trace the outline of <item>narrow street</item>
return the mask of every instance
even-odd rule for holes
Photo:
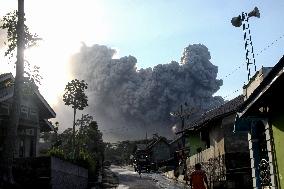
[[[154,173],[142,173],[140,178],[139,174],[136,172],[132,171],[130,167],[111,166],[110,168],[113,173],[118,177],[118,180],[119,184],[117,188],[120,189],[183,189],[190,188],[185,186],[185,185],[180,183],[176,183],[176,182],[166,178],[166,177],[160,174]]]

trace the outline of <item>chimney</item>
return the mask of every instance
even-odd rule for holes
[[[243,86],[243,90],[244,100],[246,100],[260,84],[270,71],[273,68],[271,67],[262,67],[260,70],[255,73],[255,74],[246,85]]]

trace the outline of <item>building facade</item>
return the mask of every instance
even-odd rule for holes
[[[146,149],[149,154],[150,158],[151,158],[151,162],[156,163],[157,163],[170,159],[171,155],[170,150],[170,146],[166,139],[164,137],[160,137],[148,145]]]
[[[283,72],[284,66],[284,57],[282,57],[280,61],[276,64],[262,80],[262,82],[258,83],[252,92],[247,95],[247,99],[243,105],[242,109],[239,112],[239,118],[237,122],[242,122],[246,124],[236,124],[236,131],[241,132],[245,130],[250,131],[248,136],[253,182],[253,188],[277,188],[279,189],[284,188],[284,149],[284,112],[283,108],[284,104],[284,93],[282,89],[284,85],[284,76]],[[255,81],[250,81],[253,86]],[[257,77],[253,79],[257,81]],[[248,84],[247,88],[250,88]]]
[[[201,163],[207,175],[211,188],[252,188],[249,152],[247,137],[247,133],[233,133],[237,111],[243,102],[243,96],[239,96],[217,108],[203,114],[197,121],[193,122],[187,130],[185,130],[184,134],[187,138],[190,155],[187,159],[187,165],[188,173],[193,172],[195,163]]]
[[[23,95],[22,97],[20,109],[20,116],[17,137],[17,144],[16,149],[14,156],[15,158],[28,157],[36,157],[39,155],[38,144],[41,132],[44,132],[53,130],[53,125],[47,120],[51,118],[55,118],[56,115],[54,111],[39,92],[36,88],[35,91],[30,94]],[[7,127],[9,124],[9,116],[11,112],[12,101],[13,93],[13,85],[10,84],[14,79],[11,73],[0,75],[0,156],[3,150],[3,145],[6,135]]]

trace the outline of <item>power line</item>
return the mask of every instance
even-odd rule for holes
[[[220,104],[218,103],[215,105],[211,107],[211,105],[215,104],[215,102],[211,102],[208,107],[210,108],[205,112],[207,112],[211,111],[225,104],[226,102],[225,100],[224,102]],[[234,94],[235,94],[241,90],[242,89],[238,89],[236,90],[231,93],[226,95],[227,96],[221,97],[224,99]]]
[[[244,62],[243,64],[232,71],[223,78],[227,78],[232,75],[237,71],[243,66],[246,64]]]
[[[266,51],[270,48],[274,46],[280,39],[284,38],[284,34],[280,36],[269,44],[255,55],[258,56],[265,52]],[[225,78],[227,78],[232,75],[236,72],[243,66],[247,63],[244,63],[240,66],[239,66],[224,77]],[[233,93],[227,94],[227,95],[223,97],[225,99],[234,94],[235,94],[241,90],[242,89],[239,89],[232,92]]]
[[[238,89],[232,92],[233,93],[228,94],[222,98],[226,99],[228,97],[233,95],[234,94],[235,94],[241,90],[242,89]]]
[[[271,47],[277,42],[279,42],[277,41],[283,38],[284,38],[284,34],[282,35],[275,40],[273,41],[268,45],[264,48],[258,53],[255,55],[258,56],[259,55]]]
[[[275,40],[273,41],[268,45],[256,54],[256,56],[258,56],[262,54],[262,53],[266,51],[271,47],[275,45],[280,39],[284,38],[284,34],[282,35]],[[228,74],[223,78],[227,78],[232,75],[247,63],[244,63],[242,64]]]

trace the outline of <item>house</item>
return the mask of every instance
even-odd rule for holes
[[[169,144],[167,139],[156,135],[154,138],[145,144],[136,144],[136,146],[133,154],[134,158],[134,163],[137,164],[143,164],[144,167],[147,167],[148,170],[153,169],[151,170],[155,170],[161,166],[163,166],[171,157],[170,145]]]
[[[47,120],[51,118],[55,118],[56,114],[37,89],[35,89],[33,93],[29,94],[23,95],[20,110],[20,117],[18,129],[17,141],[16,150],[14,156],[15,158],[22,157],[37,157],[39,154],[38,145],[40,133],[53,130],[53,125]],[[11,83],[15,80],[14,79],[11,73],[0,74],[0,156],[2,151],[9,119],[10,111],[12,104],[13,91],[14,87]]]
[[[185,165],[185,161],[188,156],[189,156],[190,152],[190,146],[187,133],[186,134],[182,134],[174,140],[171,143],[170,141],[171,158],[168,163],[168,165],[171,165],[175,167],[175,169],[178,165],[182,170]]]
[[[174,153],[176,153],[182,150],[183,150],[183,139],[184,135],[181,135],[169,143],[170,147],[171,157],[175,156],[174,155]]]
[[[272,188],[284,188],[284,147],[284,101],[283,99],[284,95],[283,89],[284,83],[284,55],[278,63],[265,74],[261,69],[244,89],[244,93],[246,93],[246,100],[239,112],[239,116],[236,122],[236,132],[250,131],[248,136],[253,182],[253,188],[263,188],[267,187]]]
[[[146,150],[147,146],[147,144],[136,144],[136,146],[133,153],[133,163],[134,169],[135,171],[139,171],[138,169],[140,166],[141,170],[143,170],[150,171],[151,167],[151,163],[149,157],[149,156]]]
[[[170,146],[166,138],[162,137],[157,137],[159,138],[155,138],[147,145],[146,150],[149,155],[150,158],[152,163],[156,163],[156,164],[163,161],[168,160],[170,157]]]
[[[134,152],[134,157],[135,159],[139,159],[140,156],[142,156],[142,158],[143,158],[147,156],[147,158],[148,158],[146,150],[147,146],[146,144],[136,144],[136,146]]]
[[[243,96],[239,96],[234,99],[229,101],[222,105],[210,111],[208,111],[203,114],[195,121],[190,124],[186,130],[182,131],[186,138],[186,143],[189,149],[189,156],[187,159],[187,168],[189,172],[193,171],[195,163],[201,163],[204,169],[207,173],[208,178],[211,188],[251,188],[252,185],[251,180],[250,157],[248,148],[247,133],[233,133],[235,120],[237,112],[244,100]]]

